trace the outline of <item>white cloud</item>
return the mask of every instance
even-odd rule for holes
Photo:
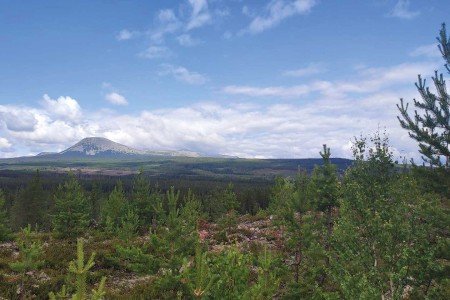
[[[163,9],[165,10],[160,10],[155,20],[156,24],[156,29],[150,31],[150,36],[153,41],[157,43],[162,43],[165,35],[171,33],[173,33],[180,29],[181,23],[175,15],[172,9]]]
[[[50,98],[46,93],[43,97],[42,104],[48,113],[67,118],[72,119],[78,119],[81,115],[81,110],[80,106],[76,100],[68,96],[64,97],[62,96],[55,100]]]
[[[141,34],[137,31],[130,31],[125,29],[123,30],[122,30],[117,34],[116,39],[120,41],[129,40],[139,36]]]
[[[162,9],[164,10],[160,10],[158,15],[158,19],[161,23],[166,24],[176,23],[178,21],[173,11],[174,10],[168,9]]]
[[[7,129],[11,131],[33,131],[37,122],[37,121],[32,113],[26,110],[20,108],[0,106],[0,121],[3,121]]]
[[[227,94],[257,97],[292,98],[298,98],[316,92],[326,96],[340,97],[344,97],[350,94],[364,94],[371,93],[394,86],[407,83],[413,83],[419,73],[425,76],[430,75],[433,69],[433,64],[429,63],[406,63],[384,68],[361,68],[358,70],[359,74],[358,79],[343,81],[315,81],[305,84],[290,86],[278,86],[260,87],[250,86],[230,85],[223,88],[222,92]]]
[[[0,133],[8,142],[3,141],[3,146],[14,147],[16,156],[30,153],[33,148],[35,152],[63,150],[86,136],[103,136],[138,149],[188,149],[205,153],[215,153],[245,157],[275,157],[279,158],[296,157],[317,157],[323,143],[331,147],[333,157],[351,157],[347,145],[354,135],[373,133],[381,125],[389,129],[394,147],[403,154],[414,155],[417,145],[407,138],[407,133],[397,125],[395,104],[400,96],[394,93],[375,94],[358,98],[349,98],[323,97],[308,103],[275,104],[264,107],[248,103],[221,105],[214,103],[203,103],[182,107],[149,111],[128,115],[105,111],[90,112],[84,115],[76,122],[66,122],[64,118],[56,119],[46,114],[46,111],[32,108],[23,108],[33,112],[38,122],[32,132],[10,132],[0,128]],[[0,148],[0,156],[5,157],[5,152],[10,150]],[[384,105],[374,105],[380,102]]]
[[[441,58],[442,56],[436,44],[428,44],[430,45],[426,45],[420,46],[415,49],[408,54],[413,57],[421,56],[431,58]]]
[[[198,42],[200,41],[195,40],[188,34],[184,34],[180,35],[176,38],[178,42],[181,46],[190,47],[194,46],[200,43]]]
[[[12,146],[12,144],[5,138],[0,137],[0,150],[7,150],[11,148]]]
[[[168,57],[172,55],[172,51],[166,46],[166,40],[175,39],[181,46],[192,47],[202,42],[194,39],[188,32],[214,22],[213,18],[218,19],[228,16],[230,13],[228,7],[220,7],[211,12],[209,8],[207,0],[188,0],[186,5],[181,3],[178,7],[178,10],[168,9],[162,9],[157,12],[153,20],[153,27],[145,32],[124,30],[120,31],[116,38],[119,40],[126,40],[143,35],[147,36],[151,42],[150,46],[145,50],[139,53],[139,56],[152,59],[159,58]]]
[[[172,76],[178,80],[190,84],[198,84],[196,85],[204,84],[207,80],[206,76],[199,73],[190,71],[187,69],[183,67],[179,66],[175,66],[168,64],[162,64],[161,67],[162,70],[159,73],[160,76],[168,76],[168,75]]]
[[[17,118],[16,122],[23,125],[22,128],[15,128],[12,131],[10,126],[2,126],[0,121],[0,136],[4,137],[14,147],[9,149],[0,149],[0,158],[23,155],[45,151],[55,151],[61,148],[66,143],[75,141],[83,137],[92,135],[91,125],[86,123],[86,121],[83,117],[81,109],[76,101],[69,97],[60,97],[56,100],[53,100],[48,97],[44,97],[41,108],[10,106],[0,106],[1,115],[13,115],[17,114]],[[27,119],[32,121],[32,125],[25,126]],[[6,154],[1,153],[5,151],[14,151]]]
[[[172,55],[172,53],[167,47],[163,46],[151,46],[139,54],[140,57],[151,59],[164,58],[168,57]]]
[[[186,30],[191,30],[195,28],[201,27],[210,22],[211,20],[211,16],[208,9],[208,5],[207,0],[189,0],[189,2],[192,8],[192,12],[189,21],[186,26]]]
[[[410,10],[410,1],[408,0],[398,0],[392,11],[388,14],[389,16],[398,18],[403,19],[412,19],[420,15],[420,11],[414,11]]]
[[[316,0],[300,0],[290,1],[286,2],[282,0],[273,0],[269,2],[266,8],[267,14],[264,16],[258,16],[253,19],[248,27],[244,32],[248,32],[254,34],[262,32],[275,26],[282,22],[285,19],[296,15],[309,13],[316,4]]]
[[[105,99],[111,103],[111,104],[118,105],[128,105],[128,102],[126,98],[122,95],[116,92],[112,92],[107,94],[106,93]]]
[[[294,77],[301,77],[318,74],[323,72],[326,70],[325,69],[321,64],[313,63],[307,66],[307,67],[294,70],[290,70],[283,72],[284,77],[285,76]]]
[[[223,88],[223,92],[227,94],[238,95],[243,95],[257,97],[297,97],[305,95],[311,92],[311,88],[307,85],[298,85],[287,87],[279,86],[263,87],[241,86],[231,85]]]

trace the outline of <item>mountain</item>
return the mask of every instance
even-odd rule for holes
[[[63,151],[58,153],[44,152],[36,155],[40,157],[42,156],[56,158],[72,158],[95,157],[102,157],[121,158],[133,156],[155,156],[186,157],[200,157],[204,156],[196,152],[186,150],[176,151],[153,151],[139,150],[117,143],[105,138],[99,137],[89,137],[83,139],[77,143]]]
[[[146,153],[143,151],[137,150],[121,144],[117,143],[105,138],[99,137],[89,137],[83,139],[74,145],[63,151],[58,154],[64,156],[111,156],[136,155],[143,155]]]

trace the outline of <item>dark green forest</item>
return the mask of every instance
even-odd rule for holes
[[[441,74],[432,78],[437,91],[433,94],[419,75],[417,86],[422,101],[413,100],[416,111],[412,116],[403,100],[398,104],[400,124],[418,144],[424,163],[395,160],[387,133],[377,132],[365,137],[354,138],[352,149],[353,159],[348,167],[337,166],[332,159],[332,150],[325,145],[320,153],[321,161],[313,168],[300,165],[294,174],[227,177],[229,173],[239,173],[239,162],[233,161],[222,175],[189,177],[189,172],[173,176],[159,176],[143,168],[135,174],[119,176],[96,175],[84,176],[75,170],[64,174],[38,168],[31,173],[23,169],[2,170],[0,186],[0,295],[3,299],[320,299],[450,299],[450,202],[450,157],[448,145],[450,138],[450,100]],[[438,39],[447,70],[450,74],[450,43],[443,24]]]

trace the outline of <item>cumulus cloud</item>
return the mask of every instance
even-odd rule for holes
[[[37,123],[37,121],[32,113],[28,111],[21,108],[17,108],[11,107],[0,106],[0,120],[3,121],[7,129],[11,131],[32,131]]]
[[[175,66],[168,64],[162,64],[161,66],[161,70],[159,73],[160,76],[172,76],[178,80],[186,83],[191,84],[197,85],[204,84],[207,80],[206,76],[199,73],[190,71],[187,69],[183,67],[179,66]]]
[[[403,19],[412,19],[420,15],[420,11],[414,11],[410,10],[410,1],[408,0],[398,0],[392,11],[388,14],[389,16],[398,18]]]
[[[78,119],[81,115],[81,110],[80,106],[76,100],[68,96],[64,97],[64,96],[59,97],[55,100],[50,98],[46,93],[43,97],[42,104],[48,113],[63,117],[70,119]]]
[[[317,157],[323,143],[327,143],[332,149],[333,157],[349,157],[348,144],[354,135],[371,133],[381,125],[390,128],[392,140],[400,153],[413,153],[417,146],[407,138],[407,134],[397,125],[395,105],[400,95],[409,96],[402,91],[386,94],[376,94],[350,99],[324,97],[308,103],[275,104],[266,106],[260,106],[249,103],[238,103],[226,105],[220,105],[216,103],[200,103],[183,107],[146,111],[136,114],[120,114],[106,111],[85,113],[76,124],[46,115],[46,111],[29,108],[35,113],[38,123],[32,132],[16,132],[0,131],[8,143],[3,142],[4,146],[10,144],[23,151],[14,154],[30,153],[30,149],[36,149],[36,152],[62,150],[85,136],[103,136],[135,148],[156,150],[169,149],[189,149],[198,152],[262,158]],[[373,105],[383,100],[383,105]]]
[[[0,137],[0,149],[3,150],[7,150],[11,148],[12,146],[12,144],[5,138]]]
[[[128,105],[128,102],[126,98],[122,95],[116,92],[113,92],[106,94],[105,99],[109,102],[114,105]]]
[[[15,127],[8,122],[8,118],[0,119],[0,135],[9,142],[2,141],[3,148],[0,148],[0,157],[9,157],[34,154],[44,151],[59,151],[66,145],[86,136],[91,136],[93,132],[91,125],[83,117],[82,110],[76,101],[70,97],[60,97],[56,100],[52,100],[47,95],[41,103],[41,107],[27,107],[10,105],[6,106],[0,106],[0,116],[16,116]],[[5,126],[1,126],[2,120]]]
[[[316,0],[302,0],[288,1],[288,2],[281,0],[271,0],[266,7],[266,16],[258,16],[253,19],[248,27],[244,32],[248,32],[254,34],[262,32],[275,26],[282,22],[285,19],[297,15],[305,14],[309,13],[316,4]],[[248,8],[244,11],[248,12]]]

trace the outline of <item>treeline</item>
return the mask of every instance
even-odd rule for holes
[[[201,199],[204,207],[212,211],[213,218],[221,213],[214,212],[220,209],[220,199],[230,183],[219,179],[215,180],[197,178],[193,179],[177,178],[151,178],[142,170],[139,175],[118,177],[114,176],[89,176],[75,171],[68,174],[61,174],[36,170],[34,174],[22,171],[12,172],[3,172],[0,188],[3,192],[5,204],[3,208],[9,221],[7,224],[13,231],[17,231],[29,224],[41,231],[49,231],[53,228],[52,219],[55,214],[55,206],[58,198],[58,194],[65,193],[65,183],[76,181],[82,193],[88,218],[93,223],[102,223],[102,206],[116,189],[120,189],[126,203],[137,209],[137,201],[142,201],[136,189],[143,189],[142,185],[146,185],[146,192],[153,195],[149,198],[163,199],[169,189],[173,186],[180,190],[182,199],[189,193],[193,193]],[[254,181],[233,181],[232,185],[239,202],[238,212],[254,214],[261,208],[267,208],[270,191],[270,186],[273,181],[264,181],[255,179]],[[167,207],[167,201],[163,200],[164,206]],[[150,207],[154,203],[148,203]]]
[[[51,227],[45,228],[46,223],[33,216],[39,230],[52,230],[52,236],[62,241],[72,241],[78,237],[85,237],[94,250],[101,250],[96,279],[106,276],[106,288],[100,293],[110,299],[120,299],[124,293],[130,297],[149,299],[415,299],[448,299],[450,295],[449,238],[449,217],[450,175],[448,169],[399,165],[394,161],[386,138],[376,134],[372,138],[356,140],[353,147],[354,163],[342,176],[330,161],[331,152],[325,145],[321,154],[324,162],[309,175],[302,171],[294,178],[277,178],[272,187],[267,208],[259,210],[255,219],[272,219],[272,233],[263,242],[248,242],[231,238],[231,234],[239,231],[239,210],[241,206],[231,184],[211,195],[212,199],[206,201],[189,190],[183,195],[173,187],[164,192],[157,186],[152,186],[142,173],[134,178],[132,188],[127,197],[120,180],[104,200],[93,202],[97,194],[104,195],[96,184],[87,195],[73,173],[53,193],[54,200],[48,217]],[[16,239],[20,249],[19,259],[9,263],[9,268],[26,276],[30,271],[48,268],[54,250],[60,242],[51,239],[49,248],[44,248],[31,226],[23,229]],[[108,286],[108,276],[113,277],[116,269],[141,276],[152,275],[145,283],[121,291],[113,290],[114,284]],[[46,292],[59,290],[64,282],[67,286],[65,293],[76,294],[84,283],[61,279],[46,288]],[[38,172],[25,193],[31,196],[41,195]],[[230,245],[218,251],[213,250],[218,241]],[[98,225],[88,223],[98,213]],[[39,206],[33,206],[37,215],[41,212]],[[3,225],[2,234],[6,237],[7,227]],[[213,236],[210,222],[215,222]]]

